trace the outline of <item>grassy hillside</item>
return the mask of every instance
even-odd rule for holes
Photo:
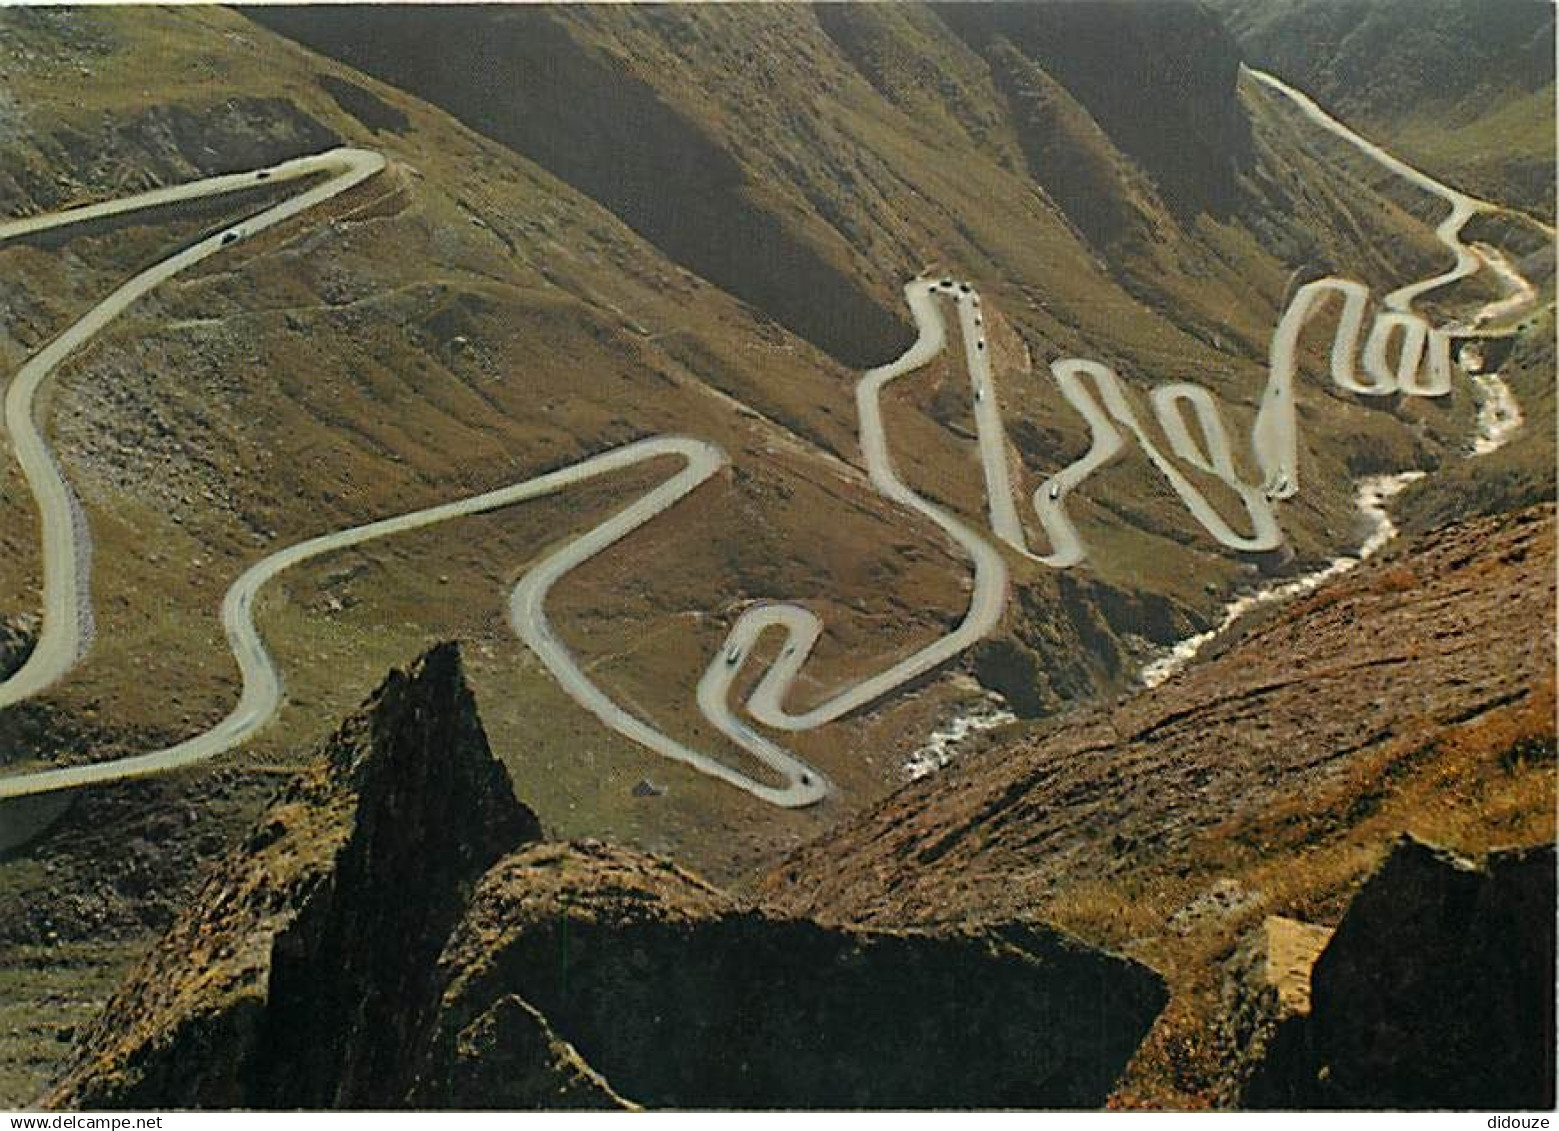
[[[818,7],[468,9],[440,16],[448,27],[437,52],[418,34],[417,10],[256,9],[255,18],[448,109],[467,123],[590,194],[675,259],[835,356],[861,357],[838,344],[837,325],[850,327],[852,344],[877,323],[852,313],[861,303],[896,312],[900,282],[929,262],[974,279],[1013,331],[994,343],[1009,420],[1034,422],[1039,442],[1024,451],[1027,476],[1076,457],[1088,444],[1081,422],[1056,396],[1044,363],[1074,353],[1114,362],[1131,384],[1144,388],[1175,375],[1210,383],[1242,429],[1260,384],[1268,336],[1292,269],[1318,260],[1381,284],[1437,263],[1442,255],[1412,215],[1369,192],[1329,176],[1323,162],[1295,163],[1308,144],[1301,131],[1268,128],[1237,83],[1236,53],[1216,24],[1193,6],[1075,4],[967,12],[963,8]],[[1101,479],[1086,516],[1108,553],[1094,564],[1107,582],[1195,610],[1201,600],[1186,577],[1218,584],[1237,575],[1199,538],[1181,538],[1180,506],[1141,459],[1129,459]],[[1386,413],[1356,410],[1307,388],[1320,418],[1343,412],[1348,424],[1312,447],[1310,454],[1327,472],[1313,508],[1292,514],[1296,550],[1304,557],[1325,553],[1326,529],[1345,530],[1350,499],[1341,470],[1354,443],[1407,464],[1415,459],[1410,434]],[[946,463],[967,467],[969,442],[916,416],[894,421],[926,470],[913,481],[964,512],[983,509],[977,478],[947,472]],[[684,192],[687,175],[667,172],[686,144],[713,176]],[[1019,565],[1039,608],[1056,607],[1057,578]],[[825,264],[860,294],[843,304],[812,267]],[[1434,416],[1448,433],[1469,421],[1470,401]],[[468,50],[483,65],[465,70],[445,66],[440,52]],[[616,124],[635,121],[654,144],[628,146]],[[1166,65],[1150,45],[1166,39],[1182,44],[1179,63]],[[1199,183],[1182,168],[1184,153],[1215,172]],[[658,178],[682,176],[673,192],[653,191]],[[513,100],[488,97],[494,86],[517,91]],[[931,382],[894,394],[918,399]],[[1066,663],[1049,648],[1041,663]]]
[[[1254,65],[1265,67],[1303,88],[1355,126],[1398,148],[1403,156],[1472,191],[1551,215],[1554,208],[1554,8],[1537,0],[1210,0]]]
[[[605,211],[538,168],[424,105],[279,40],[233,14],[206,10],[165,14],[11,13],[0,26],[7,48],[29,63],[6,77],[26,115],[7,212],[18,213],[254,164],[341,140],[384,150],[391,170],[330,207],[323,224],[294,223],[163,287],[63,370],[45,407],[64,464],[94,523],[99,633],[89,660],[47,700],[56,713],[139,736],[188,734],[219,719],[234,695],[232,666],[215,615],[223,590],[249,561],[302,537],[509,483],[645,434],[684,430],[721,443],[737,470],[558,589],[559,622],[604,683],[673,730],[692,721],[691,687],[737,606],[757,596],[816,598],[832,629],[819,663],[829,676],[883,662],[882,625],[894,626],[888,653],[935,634],[961,608],[960,567],[934,532],[906,526],[842,457],[855,451],[849,371],[659,254]],[[510,729],[502,746],[557,791],[547,817],[570,833],[621,824],[668,848],[689,834],[714,857],[740,860],[819,814],[779,815],[603,734],[567,703],[507,628],[503,600],[514,578],[564,533],[582,529],[667,472],[657,467],[627,483],[593,485],[554,501],[399,539],[299,569],[265,594],[259,616],[287,678],[287,707],[249,757],[264,764],[360,695],[393,659],[440,635],[477,641],[472,676]],[[6,248],[8,290],[30,315],[6,327],[5,358],[14,364],[124,275],[233,215],[153,220],[57,245]],[[9,460],[3,471],[5,609],[35,609],[37,566],[31,498]],[[893,767],[863,768],[836,734],[840,777],[858,797],[893,781]],[[663,802],[646,807],[629,790],[645,774],[673,785]],[[31,742],[7,751],[51,757],[94,755]],[[258,90],[288,109],[275,113],[237,92]],[[149,63],[176,75],[167,87],[149,85]]]

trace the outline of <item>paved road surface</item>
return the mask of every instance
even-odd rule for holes
[[[610,517],[587,536],[593,548],[578,561],[621,538],[692,492],[727,462],[716,446],[686,437],[665,436],[626,445],[543,475],[485,493],[312,538],[269,555],[246,570],[225,594],[220,618],[243,681],[239,702],[221,722],[206,732],[169,747],[127,758],[0,778],[0,798],[13,798],[107,783],[162,772],[202,762],[239,744],[270,720],[281,700],[282,683],[253,621],[253,605],[261,589],[284,570],[315,557],[464,516],[491,512],[561,491],[580,482],[665,456],[681,457],[685,469],[625,509]],[[600,694],[569,660],[560,661],[544,647],[550,637],[543,615],[539,627],[515,614],[516,627],[569,690],[581,703]],[[614,709],[598,713],[607,724],[639,742],[649,729],[624,711]],[[687,760],[712,773],[724,768],[688,750],[680,754],[657,746],[660,752]],[[537,608],[551,582],[550,577],[536,592]],[[529,583],[545,568],[544,564],[525,578]],[[514,607],[520,609],[521,591],[516,591]]]

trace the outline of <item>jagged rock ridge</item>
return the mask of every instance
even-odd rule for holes
[[[373,1107],[404,1089],[434,995],[430,976],[442,944],[476,879],[504,851],[541,835],[536,816],[515,800],[505,770],[492,758],[454,647],[446,644],[387,678],[362,711],[347,719],[324,745],[319,763],[293,780],[259,819],[248,839],[233,849],[83,1038],[50,1104],[74,1107]]]
[[[1012,922],[971,932],[862,930],[779,916],[744,905],[665,860],[596,843],[540,844],[537,818],[513,798],[506,775],[489,750],[452,646],[442,646],[387,682],[325,745],[320,763],[287,786],[84,1036],[48,1102],[52,1107],[335,1108],[1098,1106],[1167,1000],[1156,973],[1035,923]]]
[[[1099,1106],[1166,999],[1154,973],[1036,924],[944,933],[863,931],[747,910],[676,866],[635,852],[587,843],[538,846],[513,855],[489,873],[442,960],[447,979],[441,1025],[417,1099],[432,1106],[465,1106],[471,1099],[456,1090],[472,1033],[495,1023],[522,1002],[530,1005],[621,1093],[648,1106],[712,1108]]]

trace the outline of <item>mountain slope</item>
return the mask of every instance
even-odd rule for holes
[[[1227,1096],[1227,1060],[1243,1050],[1220,1047],[1207,1036],[1223,1002],[1220,966],[1239,938],[1273,914],[1324,922],[1334,917],[1386,843],[1403,830],[1468,851],[1554,841],[1554,522],[1551,504],[1438,530],[1252,625],[1220,655],[1159,687],[1001,740],[906,789],[792,857],[772,873],[762,890],[784,910],[840,920],[892,924],[998,921],[1017,914],[1041,917],[1155,965],[1171,981],[1172,1004],[1120,1095],[1122,1103],[1196,1105]]]
[[[1236,50],[1214,21],[1194,5],[1124,4],[928,8],[861,7],[408,9],[256,8],[254,19],[424,97],[590,194],[665,252],[836,356],[846,356],[826,323],[837,314],[876,333],[809,273],[780,262],[749,233],[782,231],[795,255],[831,264],[877,309],[896,311],[902,282],[930,262],[977,283],[988,304],[1017,481],[1031,494],[1042,474],[1087,450],[1087,428],[1045,378],[1045,363],[1074,353],[1114,363],[1137,390],[1176,376],[1207,382],[1230,407],[1231,429],[1243,434],[1260,383],[1270,331],[1295,267],[1321,265],[1381,284],[1436,271],[1444,255],[1412,212],[1329,172],[1305,136],[1238,80]],[[1104,471],[1083,506],[1097,546],[1089,571],[1109,588],[1141,594],[1170,624],[1205,605],[1193,576],[1217,587],[1247,572],[1183,529],[1185,513],[1147,461],[1135,455]],[[1379,413],[1308,388],[1301,394],[1318,428],[1302,442],[1321,471],[1306,505],[1285,516],[1296,555],[1314,561],[1353,524],[1347,469],[1368,458],[1406,466],[1441,444],[1464,442],[1472,401],[1459,390],[1446,412],[1401,405]],[[912,485],[969,516],[984,510],[980,479],[960,473],[973,456],[965,410],[954,409],[958,376],[938,369],[895,396],[894,443]],[[1019,561],[1018,582],[1035,614],[1013,617],[1011,636],[1042,667],[1072,667],[1080,654],[1051,640],[1070,582]],[[1071,686],[1114,685],[1133,664],[1130,646],[1107,645]],[[492,62],[472,73],[445,66],[418,31],[420,19],[439,20],[454,51]],[[718,176],[694,190],[648,191],[659,176],[685,184],[678,139]],[[720,255],[685,238],[689,215],[719,237]],[[617,122],[640,123],[654,145],[624,144]],[[1173,65],[1153,45],[1167,40],[1183,47]],[[1095,642],[1138,630],[1111,623]],[[516,92],[512,100],[486,97],[493,83]]]
[[[62,459],[93,521],[99,625],[91,657],[49,700],[65,713],[170,736],[203,728],[228,708],[233,678],[215,612],[226,585],[258,555],[306,536],[500,485],[642,435],[683,430],[720,442],[743,465],[696,514],[675,515],[625,547],[625,561],[665,558],[628,586],[615,568],[581,570],[557,595],[605,626],[603,652],[632,667],[631,641],[655,620],[668,643],[627,679],[652,715],[669,698],[674,719],[692,700],[663,690],[690,684],[722,628],[681,612],[718,608],[750,591],[853,602],[833,622],[842,655],[864,647],[882,622],[930,634],[959,607],[958,566],[934,531],[911,529],[834,453],[854,451],[854,422],[843,408],[848,373],[662,258],[601,210],[534,167],[484,142],[433,110],[296,50],[228,13],[170,14],[154,29],[126,14],[10,13],[6,42],[34,64],[7,76],[29,105],[27,142],[11,153],[30,170],[14,183],[54,186],[11,199],[8,211],[25,212],[164,180],[183,180],[344,139],[386,150],[393,166],[315,229],[306,222],[169,285],[129,313],[61,375],[51,408]],[[591,522],[647,483],[643,475],[468,524],[455,540],[439,529],[296,570],[258,611],[288,679],[289,699],[272,750],[365,688],[387,652],[445,628],[480,641],[478,686],[510,710],[508,725],[534,737],[541,718],[546,761],[565,767],[555,811],[594,788],[628,821],[660,830],[687,804],[690,828],[704,828],[698,796],[725,792],[696,778],[647,815],[628,790],[644,774],[683,780],[676,769],[609,736],[597,743],[502,621],[505,584],[556,537]],[[45,247],[8,247],[10,294],[32,314],[8,325],[7,359],[17,362],[122,277],[123,263],[146,262],[233,213],[127,226]],[[31,498],[7,461],[5,599],[16,610],[33,609],[37,570]],[[212,78],[198,93],[147,84],[146,53],[154,42],[169,71]],[[234,89],[280,90],[290,102],[286,114],[224,94],[217,70]],[[360,123],[331,94],[348,88],[393,109]],[[63,93],[78,54],[96,79],[87,102]],[[849,581],[891,571],[900,581],[892,593]],[[732,831],[765,812],[737,806]],[[836,521],[814,530],[811,515],[838,512]]]
[[[547,604],[558,634],[613,702],[693,747],[762,775],[695,707],[699,678],[746,609],[798,601],[826,626],[790,704],[801,709],[945,636],[969,607],[970,563],[942,532],[891,501],[867,478],[854,390],[864,367],[891,362],[908,337],[904,282],[927,268],[977,285],[996,394],[972,390],[961,339],[882,398],[891,454],[908,485],[982,533],[991,527],[974,408],[995,403],[1007,427],[1000,446],[1021,502],[1090,449],[1090,430],[1047,367],[1070,356],[1115,366],[1127,404],[1145,418],[1153,388],[1191,378],[1218,398],[1242,470],[1276,316],[1298,281],[1337,270],[1381,292],[1446,269],[1448,253],[1431,233],[1444,205],[1346,150],[1240,71],[1236,46],[1199,4],[1112,5],[397,8],[7,10],[0,19],[0,216],[34,215],[350,144],[384,153],[386,170],[328,205],[226,250],[150,293],[57,372],[36,413],[90,525],[96,631],[84,662],[42,697],[0,713],[0,759],[10,771],[140,753],[206,730],[233,706],[238,682],[217,614],[230,581],[273,551],[325,533],[509,485],[644,437],[676,432],[719,445],[731,462],[687,499],[562,579]],[[530,503],[370,543],[292,568],[262,591],[254,608],[286,684],[281,712],[253,741],[198,770],[0,810],[6,846],[53,826],[0,861],[0,971],[16,1019],[0,1059],[16,1065],[57,1025],[28,1003],[64,996],[72,1015],[182,907],[216,845],[246,825],[279,774],[396,661],[436,639],[460,638],[496,752],[553,833],[609,836],[739,882],[888,793],[934,727],[990,709],[989,688],[1036,716],[1131,687],[1144,659],[1215,618],[1230,593],[1355,547],[1354,477],[1365,472],[1438,469],[1411,500],[1421,526],[1551,495],[1550,436],[1529,427],[1490,478],[1465,460],[1478,404],[1466,380],[1442,400],[1352,397],[1324,379],[1331,315],[1304,337],[1297,389],[1305,493],[1281,509],[1287,543],[1274,553],[1233,554],[1207,534],[1136,442],[1069,500],[1090,558],[1066,572],[1002,550],[1011,585],[999,630],[958,661],[823,729],[779,736],[838,788],[818,807],[783,811],[621,738],[571,699],[510,628],[507,595],[537,561],[667,480],[666,459]],[[0,245],[0,371],[9,377],[126,277],[282,198],[258,182],[253,192]],[[28,649],[41,576],[34,500],[10,456],[0,462],[0,621],[7,663]],[[1539,416],[1554,383],[1540,314],[1511,354],[1511,383]],[[1495,217],[1479,229],[1546,289],[1553,262],[1546,242]],[[1449,318],[1498,296],[1484,275],[1431,304]],[[1213,477],[1176,460],[1220,512],[1239,517],[1239,502]],[[754,646],[736,691],[785,647],[772,637]]]
[[[1540,0],[1297,0],[1285,4],[1256,0],[1210,0],[1256,66],[1266,67],[1299,85],[1353,124],[1391,142],[1402,154],[1468,189],[1525,206],[1550,219],[1554,208],[1554,9]]]
[[[10,762],[82,760],[199,732],[231,704],[232,668],[214,612],[229,581],[262,554],[309,536],[500,486],[648,434],[683,432],[720,444],[733,470],[558,586],[555,620],[607,692],[659,726],[747,768],[693,710],[691,689],[735,614],[755,600],[803,600],[828,625],[803,693],[819,697],[941,635],[963,613],[966,566],[937,530],[905,519],[862,474],[850,368],[903,340],[859,311],[871,306],[902,327],[902,281],[933,259],[981,283],[1014,480],[1023,495],[1088,449],[1089,427],[1046,377],[1046,362],[1074,354],[1115,364],[1132,399],[1173,377],[1206,381],[1239,435],[1251,420],[1272,322],[1296,269],[1327,265],[1384,287],[1437,268],[1443,255],[1411,209],[1333,172],[1303,126],[1237,77],[1233,46],[1198,7],[1116,4],[1093,9],[282,9],[255,16],[408,84],[410,93],[313,53],[231,12],[11,12],[0,25],[19,130],[0,182],[18,215],[237,168],[337,142],[382,149],[390,167],[319,216],[263,236],[158,289],[62,370],[46,403],[47,425],[93,526],[98,625],[89,657],[67,682],[4,720]],[[431,634],[465,637],[498,745],[543,785],[536,801],[566,832],[609,831],[733,876],[886,790],[931,720],[971,697],[955,679],[793,742],[841,789],[820,811],[779,815],[600,729],[532,660],[503,621],[503,593],[537,555],[658,481],[650,467],[569,494],[300,565],[262,594],[257,613],[288,684],[283,714],[243,757],[261,765],[364,689],[392,655]],[[1241,560],[1207,538],[1139,449],[1104,469],[1073,504],[1092,557],[1071,573],[1013,558],[1013,595],[999,635],[969,670],[1012,690],[1016,672],[1048,673],[1023,708],[1040,714],[1131,681],[1142,658],[1210,618],[1224,593],[1269,571],[1326,560],[1354,539],[1352,473],[1440,462],[1470,435],[1473,399],[1463,385],[1443,404],[1360,402],[1308,381],[1299,390],[1308,494],[1284,514],[1289,546],[1267,559]],[[5,359],[15,366],[124,273],[270,199],[174,212],[7,248]],[[909,485],[982,527],[987,518],[961,365],[948,356],[887,397],[890,440]],[[33,610],[39,570],[28,491],[6,464],[0,588],[9,612]],[[431,67],[414,16],[514,78],[514,101],[484,100],[480,68]],[[1097,77],[1102,46],[1120,41],[1119,90]],[[929,91],[908,59],[934,59],[948,80]],[[1191,467],[1184,472],[1227,507],[1226,489]],[[633,793],[642,779],[672,788],[650,805]],[[1154,132],[1132,113],[1178,107]],[[1162,40],[1185,45],[1173,67],[1152,46]],[[485,137],[417,95],[477,120]],[[1206,182],[1176,162],[1199,152]]]
[[[1294,268],[1319,261],[1383,286],[1434,268],[1442,254],[1403,206],[1331,174],[1301,127],[1236,78],[1229,40],[1196,8],[1120,5],[1091,9],[629,9],[279,10],[255,16],[406,82],[411,94],[305,50],[230,12],[14,12],[0,22],[21,132],[5,158],[9,212],[24,213],[237,168],[341,141],[383,150],[391,167],[316,220],[275,232],[159,289],[61,372],[46,411],[62,460],[93,524],[98,627],[90,655],[67,683],[4,721],[10,759],[79,760],[199,732],[232,702],[231,666],[214,612],[229,581],[263,553],[314,534],[492,488],[647,434],[690,432],[730,452],[735,469],[558,586],[556,622],[608,692],[660,726],[746,767],[693,710],[691,689],[734,614],[752,600],[806,600],[829,627],[808,670],[812,695],[882,667],[950,626],[963,610],[964,566],[936,530],[905,521],[862,475],[849,369],[828,354],[885,361],[902,338],[853,313],[864,303],[903,324],[901,282],[932,258],[980,281],[1020,491],[1086,451],[1088,427],[1045,377],[1045,362],[1073,353],[1114,363],[1134,396],[1170,378],[1201,378],[1227,402],[1232,430],[1249,423],[1274,315]],[[298,567],[261,596],[259,622],[288,681],[283,714],[244,757],[261,766],[358,694],[396,653],[433,634],[465,637],[498,746],[540,785],[536,803],[565,832],[609,831],[733,876],[886,790],[930,723],[969,693],[954,680],[793,742],[842,788],[820,811],[777,814],[604,731],[566,699],[503,623],[503,592],[540,551],[653,483],[652,470]],[[1150,462],[1134,450],[1096,477],[1075,506],[1093,557],[1070,574],[1014,559],[1014,594],[999,638],[975,659],[974,675],[1011,691],[1016,672],[1047,673],[1023,709],[1043,713],[1130,681],[1142,658],[1210,617],[1222,593],[1283,562],[1237,560],[1196,529]],[[1432,462],[1466,442],[1473,399],[1460,388],[1447,406],[1361,404],[1309,383],[1300,392],[1310,493],[1284,516],[1297,563],[1323,561],[1353,540],[1352,471]],[[225,204],[8,249],[6,359],[17,364],[126,270],[242,214]],[[911,485],[982,526],[986,512],[959,365],[947,358],[888,398],[892,444]],[[7,464],[0,593],[17,614],[34,608],[38,569],[29,495]],[[503,55],[517,98],[483,102],[479,68],[431,67],[412,16],[430,19],[478,59]],[[742,235],[761,230],[852,289],[846,301]],[[1160,145],[1130,111],[1165,101],[1184,110]],[[1131,101],[1096,79],[1101,43],[1130,43],[1116,66]],[[477,134],[417,94],[468,115],[505,108]],[[1193,183],[1174,155],[1189,146],[1217,178]],[[949,78],[929,91],[906,60],[933,59]],[[1187,46],[1177,70],[1150,48],[1164,38]],[[695,207],[658,181],[716,194]],[[670,790],[648,805],[633,792],[642,778]],[[679,242],[709,226],[716,246]]]

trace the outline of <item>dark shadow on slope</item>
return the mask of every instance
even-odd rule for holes
[[[758,201],[739,164],[717,140],[627,70],[611,66],[609,56],[579,43],[550,8],[460,7],[318,7],[245,9],[254,21],[441,107],[475,129],[529,158],[608,209],[672,258],[753,306],[854,369],[880,363],[904,350],[912,338],[907,323],[882,308],[777,215]]]
[[[1205,211],[1222,216],[1238,202],[1238,172],[1248,167],[1254,156],[1249,125],[1236,95],[1240,56],[1230,36],[1209,13],[1195,5],[1154,0],[1097,0],[1087,3],[1023,4],[935,4],[935,11],[955,33],[988,60],[1005,43],[1039,67],[1083,106],[1116,146],[1148,172],[1170,209],[1183,221]]]

